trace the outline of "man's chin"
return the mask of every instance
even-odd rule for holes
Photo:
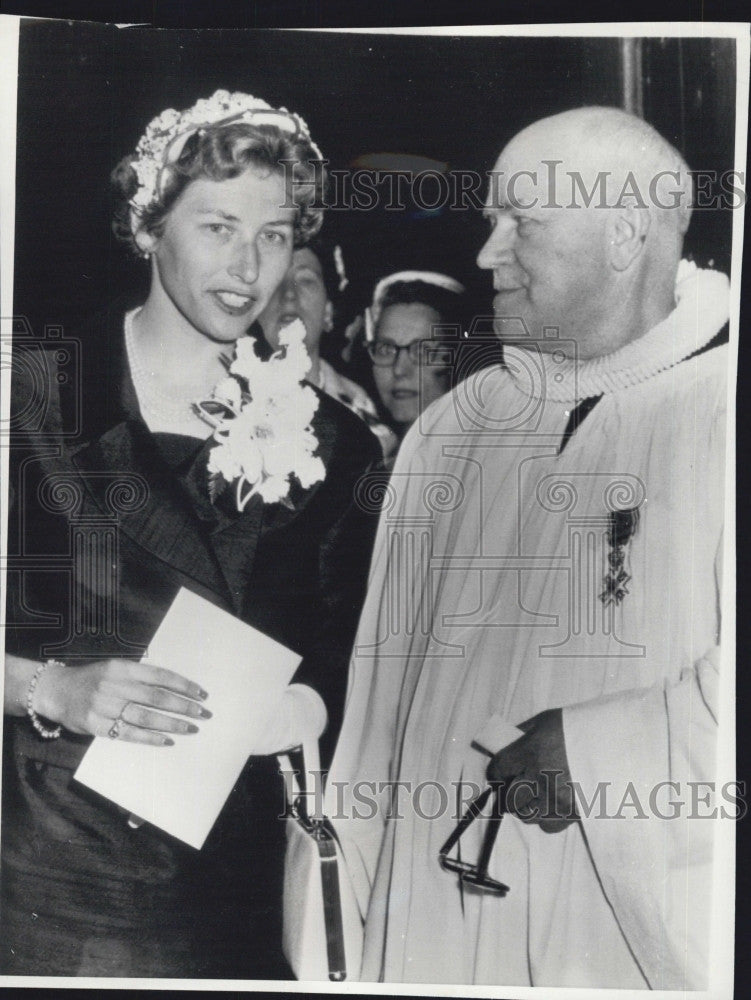
[[[534,341],[535,337],[532,332],[532,328],[526,319],[520,315],[512,316],[506,314],[500,315],[496,312],[494,316],[493,327],[495,334],[501,341],[509,343],[521,343]]]

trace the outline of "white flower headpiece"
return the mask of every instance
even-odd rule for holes
[[[398,282],[410,282],[419,281],[439,287],[456,294],[461,294],[465,293],[465,288],[461,283],[447,275],[437,272],[409,270],[397,272],[380,280],[375,287],[371,306],[365,309],[365,333],[367,342],[371,342],[375,336],[375,328],[381,315],[383,298],[387,289],[392,285]]]
[[[131,164],[139,182],[138,189],[130,200],[130,205],[137,214],[142,215],[162,196],[165,175],[164,169],[178,160],[188,139],[206,126],[226,126],[237,123],[257,125],[273,125],[293,136],[297,135],[307,141],[318,158],[323,159],[321,151],[312,140],[306,123],[300,116],[283,108],[276,109],[263,100],[241,92],[231,93],[225,90],[217,90],[210,98],[198,100],[195,105],[181,112],[171,108],[166,109],[150,123],[137,145],[135,157]]]

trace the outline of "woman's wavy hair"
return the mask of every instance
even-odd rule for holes
[[[192,181],[202,178],[218,181],[234,178],[250,169],[279,174],[286,182],[288,204],[294,204],[297,209],[293,232],[295,248],[305,246],[322,227],[326,176],[323,162],[308,141],[301,136],[293,136],[270,124],[255,125],[239,122],[222,126],[205,125],[188,139],[177,161],[163,168],[160,197],[140,216],[138,227],[160,236],[168,214],[184,190]],[[130,154],[123,158],[110,175],[116,203],[113,222],[115,236],[139,254],[132,229],[130,200],[138,189],[138,178],[132,166],[136,154]]]

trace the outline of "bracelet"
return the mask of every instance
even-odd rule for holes
[[[47,667],[51,665],[62,667],[66,665],[59,660],[49,659],[40,663],[37,667],[29,686],[26,698],[26,708],[27,714],[32,725],[35,730],[42,739],[49,740],[60,738],[62,731],[62,726],[58,725],[53,729],[47,729],[43,724],[33,707],[33,696],[40,678]]]

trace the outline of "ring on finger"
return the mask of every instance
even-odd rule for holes
[[[119,714],[108,731],[108,735],[111,739],[115,739],[119,738],[122,727],[127,722],[124,718],[124,714],[131,702],[126,700]]]
[[[121,729],[124,723],[121,717],[119,715],[114,721],[108,732],[108,737],[112,739],[118,739],[120,735]]]

